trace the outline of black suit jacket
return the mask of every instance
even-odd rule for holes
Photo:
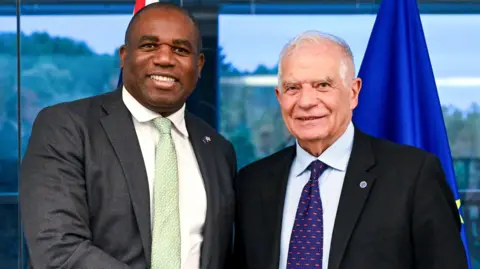
[[[144,162],[130,113],[122,101],[120,90],[103,95],[48,107],[40,112],[35,122],[27,150],[21,166],[20,183],[20,205],[25,235],[33,268],[126,269],[144,269],[150,267],[151,253],[151,231],[148,183]],[[233,179],[236,173],[236,159],[233,146],[212,128],[186,111],[186,124],[205,185],[207,200],[207,210],[204,231],[204,240],[201,251],[201,268],[227,268],[226,262],[232,246],[234,209]],[[210,142],[203,142],[205,136],[210,136]]]
[[[460,219],[452,193],[447,184],[439,161],[435,156],[415,148],[395,144],[368,136],[356,129],[352,151],[347,169],[333,231],[328,269],[467,269],[466,258],[460,235]],[[246,269],[278,269],[279,265],[282,216],[287,182],[291,165],[295,156],[295,147],[292,146],[243,168],[239,173],[236,183],[236,231],[234,254],[237,268]],[[363,181],[367,181],[367,187],[362,188],[358,185]]]

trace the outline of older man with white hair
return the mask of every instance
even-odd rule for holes
[[[347,43],[335,36],[319,32],[310,31],[301,34],[288,43],[281,53],[279,64],[279,81],[275,91],[286,127],[296,139],[296,144],[249,165],[240,171],[236,183],[235,265],[240,269],[408,269],[468,269],[467,261],[460,235],[460,218],[451,192],[447,184],[438,157],[416,148],[396,144],[370,136],[362,132],[352,122],[352,112],[358,103],[358,97],[361,87],[361,78],[356,78],[352,53]]]

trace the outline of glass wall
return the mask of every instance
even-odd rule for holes
[[[27,256],[21,247],[22,238],[17,206],[18,164],[29,138],[32,124],[39,110],[47,106],[112,91],[116,88],[119,76],[118,48],[123,43],[124,33],[133,10],[133,1],[98,1],[94,4],[69,3],[65,1],[49,4],[38,1],[21,4],[18,13],[15,0],[0,1],[0,108],[0,234],[0,269],[25,268]],[[173,1],[182,3],[196,15],[203,33],[207,63],[196,91],[189,102],[190,111],[200,116],[232,141],[236,149],[240,167],[292,144],[294,140],[285,129],[274,93],[278,55],[284,43],[301,31],[315,29],[333,33],[344,38],[352,46],[357,72],[360,66],[374,22],[378,4],[340,4],[288,5],[266,4],[232,5],[225,1],[200,1]],[[463,204],[472,260],[475,269],[480,269],[480,72],[477,64],[480,60],[480,9],[474,5],[445,4],[441,5],[421,5],[422,20],[441,101],[455,165],[455,170]]]

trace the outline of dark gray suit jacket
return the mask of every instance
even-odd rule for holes
[[[145,166],[130,113],[122,101],[120,89],[110,93],[45,108],[37,116],[27,150],[21,166],[20,177],[20,205],[25,235],[31,260],[31,268],[132,269],[144,269],[149,267],[151,256],[151,228],[148,184]],[[205,185],[207,197],[207,213],[204,230],[204,240],[201,251],[201,269],[227,269],[232,241],[234,210],[233,179],[236,173],[236,156],[232,145],[212,128],[198,118],[186,112],[186,124]],[[204,142],[206,136],[210,137],[211,142]]]

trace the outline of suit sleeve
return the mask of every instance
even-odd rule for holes
[[[21,165],[19,199],[24,231],[32,265],[37,269],[57,268],[68,269],[80,268],[99,269],[119,268],[128,269],[127,265],[117,260],[93,245],[91,232],[89,228],[89,210],[86,195],[86,188],[84,170],[83,139],[81,129],[66,108],[54,107],[42,110],[35,121],[28,147]]]
[[[227,154],[228,162],[230,166],[231,174],[232,185],[234,188],[234,181],[236,177],[237,173],[237,162],[236,153],[234,147],[229,141],[228,145],[229,145]],[[233,254],[235,229],[235,225],[232,223],[233,227],[233,231],[231,240],[229,246],[225,264],[223,269],[230,269],[234,268]]]
[[[242,206],[242,202],[244,198],[244,193],[242,192],[242,188],[245,174],[244,169],[240,169],[235,178],[235,195],[236,199],[235,204],[235,230],[234,241],[233,264],[232,268],[237,269],[242,269],[247,268],[246,264],[245,251],[245,244],[243,239],[242,228],[242,222],[240,221],[243,217]]]
[[[238,171],[237,170],[237,162],[236,153],[234,148],[232,144],[230,142],[229,144],[229,149],[230,147],[229,154],[228,154],[231,167],[232,175],[232,185],[233,183]]]
[[[468,266],[464,249],[460,234],[461,228],[460,217],[454,199],[453,194],[448,185],[440,161],[435,157],[430,155],[426,159],[423,165],[416,183],[414,197],[412,224],[412,228],[416,269],[428,269],[432,268],[439,269],[468,269]]]

